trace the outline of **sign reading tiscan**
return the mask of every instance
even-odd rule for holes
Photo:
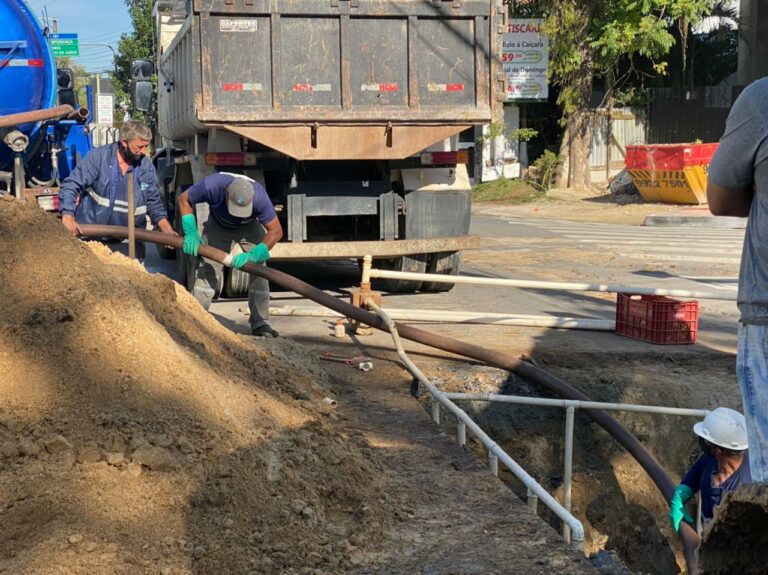
[[[549,38],[542,30],[543,19],[514,19],[509,22],[503,41],[501,58],[504,71],[507,76],[507,101],[511,102],[523,100],[546,100],[548,96],[548,84],[547,75],[549,52]]]

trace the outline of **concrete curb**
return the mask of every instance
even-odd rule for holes
[[[686,226],[716,228],[742,229],[746,228],[747,218],[716,216],[673,214],[652,214],[645,217],[643,226]]]

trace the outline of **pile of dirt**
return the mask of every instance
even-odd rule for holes
[[[0,442],[0,573],[165,573],[339,573],[354,568],[369,542],[390,525],[398,504],[386,495],[387,472],[361,437],[346,437],[329,427],[335,415],[323,401],[328,392],[312,377],[279,359],[250,338],[237,336],[219,325],[186,292],[165,277],[147,274],[141,266],[97,243],[84,243],[69,237],[57,219],[31,206],[0,198]]]

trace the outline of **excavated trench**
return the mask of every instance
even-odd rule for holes
[[[682,548],[667,522],[668,505],[648,476],[617,442],[583,413],[577,412],[574,432],[573,513],[585,527],[585,552],[601,572],[614,575],[635,574],[676,575],[686,568]],[[671,358],[665,354],[653,354],[618,363],[612,354],[541,354],[536,358],[550,372],[562,376],[594,400],[680,407],[710,408],[713,398],[728,396],[725,392],[718,392],[718,382],[727,381],[733,358],[725,354],[704,365],[698,357]],[[459,401],[459,405],[530,474],[562,502],[565,410],[558,408],[469,401]],[[687,417],[617,412],[616,418],[655,455],[663,467],[677,480],[698,456],[698,448],[690,427],[697,419]],[[521,376],[490,367],[454,363],[424,372],[442,391],[555,397],[545,389]],[[526,489],[513,475],[500,469],[500,476],[520,498],[526,498]],[[540,504],[538,514],[560,532],[561,521]],[[679,372],[693,373],[701,370],[696,386],[685,385],[679,379]],[[470,443],[480,461],[486,461],[486,451],[476,443]],[[453,418],[446,418],[445,433],[455,436]],[[422,396],[426,410],[430,401]]]

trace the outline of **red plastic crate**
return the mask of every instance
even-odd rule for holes
[[[691,344],[696,342],[698,323],[698,301],[680,301],[662,296],[629,295],[618,293],[617,297],[616,318],[616,333],[621,335],[655,344]]]

